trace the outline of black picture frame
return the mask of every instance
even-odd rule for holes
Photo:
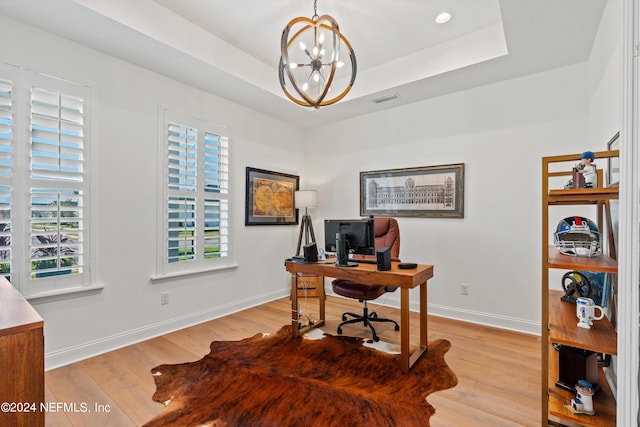
[[[298,212],[295,207],[295,193],[299,188],[299,176],[250,167],[246,167],[245,216],[245,226],[262,225],[298,225]]]
[[[429,218],[464,218],[464,163],[454,164],[360,172],[360,216],[422,217]]]

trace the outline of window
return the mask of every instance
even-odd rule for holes
[[[0,272],[6,277],[27,297],[66,292],[74,288],[86,285],[91,281],[88,269],[89,244],[88,174],[86,169],[88,149],[88,88],[71,83],[21,70],[14,70],[13,79],[2,78],[2,71],[7,71],[0,67]],[[15,215],[22,211],[27,215]]]
[[[229,138],[225,130],[209,122],[164,109],[162,124],[162,143],[164,147],[161,168],[164,172],[161,194],[163,216],[159,222],[162,226],[163,243],[159,255],[160,275],[202,271],[230,263],[229,257]]]

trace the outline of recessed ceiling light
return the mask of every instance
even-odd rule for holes
[[[451,19],[452,15],[452,14],[446,11],[443,11],[436,17],[435,22],[441,24],[448,22]]]

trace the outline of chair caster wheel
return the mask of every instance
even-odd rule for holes
[[[399,331],[400,329],[399,325],[395,325],[395,328],[394,326],[395,331]]]
[[[374,334],[373,339],[375,342],[379,342],[380,338],[376,335],[375,336]]]
[[[342,328],[338,328],[337,331],[337,333],[341,335],[342,333]]]
[[[347,316],[345,315],[342,316],[342,321],[346,321],[347,320]]]

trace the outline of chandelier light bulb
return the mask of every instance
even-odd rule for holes
[[[307,82],[305,82],[302,86],[302,90],[305,91],[307,91],[309,86]]]
[[[317,82],[318,82],[320,78],[318,73],[314,73],[313,78],[314,81]]]
[[[298,65],[296,64],[298,63],[290,63],[289,65],[290,69],[296,69]]]
[[[313,55],[317,57],[319,51],[317,46],[314,46],[312,53],[313,51]]]
[[[299,41],[299,46],[302,51],[306,50],[306,45],[301,41],[300,43]]]

